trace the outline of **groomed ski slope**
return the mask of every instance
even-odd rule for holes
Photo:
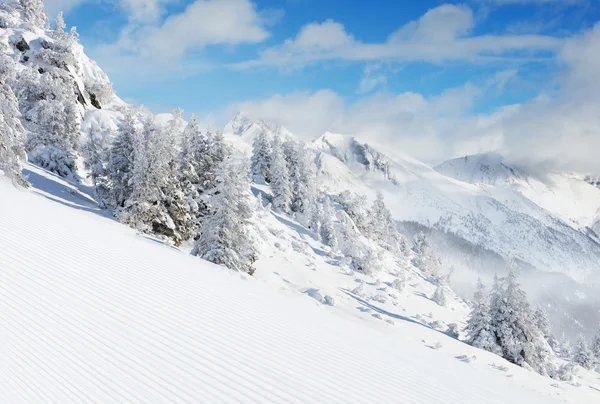
[[[105,217],[91,206],[71,204],[74,193],[64,192],[58,184],[43,184],[44,178],[31,178],[44,188],[30,191],[17,190],[0,177],[0,403],[332,403],[453,403],[468,404],[565,402],[566,397],[554,398],[560,390],[549,386],[552,381],[533,374],[517,380],[486,365],[484,370],[447,356],[401,335],[390,335],[342,318],[302,296],[294,298],[257,281],[240,276],[145,237]],[[527,382],[530,378],[538,383],[533,390]],[[411,324],[404,329],[408,333],[415,327],[424,328]],[[570,402],[585,402],[578,397]]]

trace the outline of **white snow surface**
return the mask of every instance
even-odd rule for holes
[[[131,230],[104,215],[86,194],[89,190],[69,183],[30,165],[26,169],[34,186],[30,191],[18,190],[0,177],[0,357],[0,398],[7,403],[166,403],[392,403],[591,403],[600,400],[599,375],[581,371],[576,383],[556,382],[510,364],[497,356],[474,349],[402,314],[393,314],[371,299],[367,305],[345,293],[335,297],[335,306],[321,305],[314,298],[328,296],[341,276],[351,285],[354,279],[317,263],[312,270],[296,259],[292,252],[276,253],[294,233],[294,225],[267,213],[262,221],[282,224],[282,246],[273,249],[272,256],[263,244],[256,279],[246,279]],[[409,291],[406,307],[429,311],[434,303]],[[318,276],[320,291],[283,286],[310,280],[302,271]],[[440,308],[449,319],[464,304],[456,299],[448,308]],[[274,289],[275,273],[291,278]]]

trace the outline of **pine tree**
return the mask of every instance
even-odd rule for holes
[[[406,244],[397,229],[396,224],[390,212],[385,205],[382,193],[378,192],[369,215],[369,232],[372,239],[377,242],[377,244],[391,252],[395,252],[402,251],[405,244]]]
[[[9,79],[13,73],[14,63],[8,56],[0,53],[0,65],[4,66],[0,70],[0,171],[16,185],[26,187],[29,185],[27,179],[22,173],[22,163],[26,158],[24,147],[25,135],[25,131],[21,123],[17,99],[11,88],[8,84]]]
[[[142,232],[155,234],[168,238],[178,245],[184,240],[190,237],[190,226],[191,220],[184,195],[179,186],[176,176],[178,129],[182,111],[176,110],[173,118],[164,129],[159,126],[151,114],[146,114],[143,123],[143,134],[139,142],[134,142],[134,162],[132,182],[133,186],[131,195],[123,207],[118,213],[119,220]]]
[[[251,172],[255,181],[258,183],[270,183],[270,165],[271,145],[265,131],[262,131],[254,140],[253,145],[253,154],[251,160]]]
[[[200,235],[195,245],[193,254],[219,265],[223,265],[232,270],[248,273],[252,275],[254,271],[253,264],[256,258],[255,248],[252,240],[249,235],[250,220],[253,214],[249,191],[249,170],[245,164],[239,165],[234,164],[231,157],[227,156],[219,165],[215,172],[217,185],[208,199],[209,213],[202,219]]]
[[[26,147],[30,161],[61,176],[77,180],[75,161],[77,156],[76,149],[80,133],[81,116],[75,101],[74,88],[75,84],[71,76],[64,71],[47,72],[43,74],[32,68],[26,68],[20,74],[17,81],[17,94],[25,128],[29,131]]]
[[[153,145],[159,129],[152,115],[143,114],[145,116],[140,116],[142,127],[140,131],[135,131],[132,139],[133,143],[133,165],[130,178],[131,192],[123,207],[117,210],[117,219],[142,233],[152,233],[154,220],[157,216],[156,205],[159,199],[158,188],[152,182],[156,168],[152,167],[152,162]]]
[[[559,345],[560,347],[560,356],[565,359],[571,359],[572,355],[573,355],[571,343],[564,333],[563,333],[561,337]]]
[[[115,209],[123,208],[133,192],[133,174],[136,156],[134,146],[142,136],[139,124],[133,109],[129,108],[125,110],[123,118],[118,123],[117,133],[111,144],[108,157],[108,161],[106,169],[110,189],[107,201],[107,205]]]
[[[421,232],[415,236],[413,244],[413,251],[416,255],[413,263],[425,273],[430,276],[432,281],[439,284],[444,283],[444,278],[441,274],[442,263],[441,258],[436,255],[433,250],[426,235],[422,232]]]
[[[593,340],[591,348],[598,362],[600,363],[600,326],[598,330],[598,331]]]
[[[504,285],[502,289],[496,278],[492,295],[492,300],[490,308],[492,330],[503,357],[513,363],[523,366],[528,365],[541,374],[545,374],[549,351],[543,336],[534,320],[529,303],[525,294],[520,288],[517,280],[518,276],[516,267],[511,264],[508,275],[503,281]]]
[[[30,23],[38,28],[45,29],[48,23],[48,20],[44,10],[43,0],[19,0],[19,3],[23,11],[25,19]]]
[[[441,306],[446,306],[447,302],[446,295],[445,286],[443,285],[438,285],[436,289],[432,298],[432,300]]]
[[[204,156],[207,145],[204,135],[202,135],[198,126],[196,115],[192,114],[185,128],[181,137],[178,170],[177,177],[182,191],[189,207],[191,219],[192,233],[197,229],[199,219],[206,207],[201,196],[204,190],[200,183],[200,177],[199,172],[202,165],[201,162]]]
[[[369,235],[369,226],[366,208],[367,204],[367,200],[366,196],[348,191],[344,191],[336,197],[336,201],[341,205],[344,210],[350,217],[360,232],[366,235]]]
[[[319,229],[322,242],[332,248],[332,251],[336,251],[338,247],[335,229],[333,222],[333,218],[335,215],[335,211],[334,211],[328,198],[324,198],[323,202],[319,207]]]
[[[197,172],[200,179],[200,186],[203,192],[208,192],[217,185],[216,176],[216,171],[222,162],[230,153],[230,148],[225,142],[223,134],[219,131],[214,133],[208,128],[206,135],[197,137],[195,146],[198,168]]]
[[[89,171],[88,177],[92,180],[95,190],[96,198],[100,206],[106,207],[109,200],[110,188],[108,181],[108,177],[107,166],[109,158],[109,140],[114,137],[110,129],[102,129],[95,121],[91,126],[86,140],[82,147],[82,154],[84,158],[84,165]]]
[[[277,212],[289,213],[291,206],[291,193],[288,169],[284,154],[283,147],[280,137],[276,136],[273,143],[270,164],[270,183],[273,195],[273,206]]]
[[[467,336],[467,343],[475,347],[496,353],[498,352],[498,348],[494,340],[494,336],[491,329],[491,320],[490,313],[485,286],[479,278],[477,284],[477,289],[474,295],[473,305],[468,319],[466,328]]]
[[[580,335],[578,341],[573,357],[573,361],[585,369],[591,370],[594,369],[597,363],[593,352],[588,346],[585,337],[582,335]]]
[[[57,31],[64,32],[64,30],[66,27],[66,25],[64,20],[64,16],[62,11],[60,11],[56,18],[55,26],[55,30]]]
[[[156,170],[153,182],[159,186],[160,198],[158,202],[162,211],[162,215],[166,220],[158,233],[166,236],[173,240],[177,245],[191,237],[195,228],[194,220],[197,216],[197,205],[195,201],[189,201],[178,178],[179,161],[178,160],[180,151],[178,147],[181,142],[181,131],[183,110],[176,108],[173,112],[173,118],[168,122],[166,127],[155,143],[155,162],[153,166]],[[174,227],[171,229],[171,221]]]

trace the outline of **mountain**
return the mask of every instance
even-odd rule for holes
[[[252,120],[248,115],[243,112],[238,112],[235,116],[225,127],[223,131],[224,136],[228,139],[243,152],[251,152],[251,147],[256,137],[262,132],[266,133],[268,138],[271,139],[276,136],[280,136],[283,140],[294,140],[293,134],[280,124],[269,123],[262,120]]]
[[[600,207],[600,189],[592,185],[581,176],[570,174],[547,172],[540,173],[530,172],[526,169],[505,164],[502,156],[498,154],[488,153],[449,160],[433,168],[440,173],[460,181],[472,184],[487,185],[510,189],[524,196],[539,206],[555,215],[577,229],[591,226]]]
[[[561,176],[560,187],[553,189],[541,185],[526,177],[522,171],[508,167],[499,161],[499,156],[480,156],[446,163],[434,169],[410,157],[396,152],[394,157],[380,152],[374,147],[357,139],[340,135],[327,134],[312,143],[317,155],[319,180],[332,192],[339,192],[347,188],[374,198],[375,192],[383,192],[397,220],[413,222],[454,234],[473,244],[493,251],[506,258],[516,258],[540,270],[562,272],[580,281],[585,279],[595,282],[600,281],[600,244],[574,225],[576,219],[591,225],[590,213],[580,208],[584,205],[589,211],[593,205],[600,206],[600,193],[594,188],[572,178]],[[562,202],[560,216],[550,209],[549,194],[570,189],[573,191]],[[520,184],[529,184],[526,192],[515,191],[512,186],[525,187]],[[541,189],[536,198],[526,197]],[[574,219],[568,220],[567,213]]]

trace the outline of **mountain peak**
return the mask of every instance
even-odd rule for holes
[[[479,183],[494,185],[501,183],[513,183],[519,180],[523,180],[528,177],[521,169],[505,164],[504,158],[501,154],[493,152],[487,152],[448,160],[439,165],[434,168],[437,172],[460,181],[474,184]]]

